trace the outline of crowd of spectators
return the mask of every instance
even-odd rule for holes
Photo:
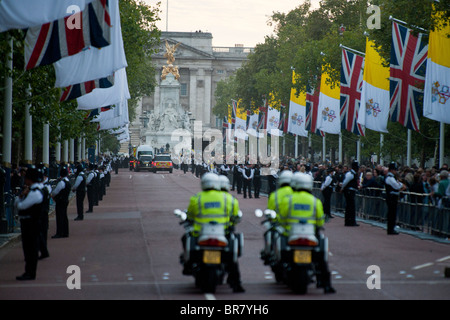
[[[449,170],[447,164],[443,164],[441,168],[434,166],[430,168],[417,167],[415,164],[410,167],[398,165],[398,169],[397,177],[407,188],[402,194],[402,201],[435,205],[441,207],[450,207],[450,187]],[[350,165],[346,165],[315,162],[311,163],[306,159],[300,159],[287,156],[280,159],[280,171],[287,170],[304,172],[311,174],[316,183],[322,183],[327,175],[327,168],[334,168],[334,179],[335,191],[339,191],[339,183],[343,181],[343,178],[346,172],[351,169]],[[384,189],[384,180],[389,167],[374,163],[369,164],[361,164],[358,171],[359,178],[358,180],[360,193],[370,196],[382,196]]]

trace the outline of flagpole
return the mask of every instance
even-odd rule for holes
[[[380,159],[379,164],[383,166],[384,165],[384,161],[382,151],[384,139],[384,136],[382,132],[380,135]]]
[[[24,156],[25,163],[30,164],[32,164],[32,117],[30,113],[31,103],[27,102],[25,106],[25,152]],[[26,91],[26,95],[27,97],[31,97],[31,88],[29,85]]]
[[[342,156],[343,158],[342,141],[342,133],[340,133],[339,136],[339,160],[338,160],[340,165],[343,161]]]
[[[360,163],[361,155],[361,143],[360,138],[358,138],[357,143],[357,162]]]
[[[326,137],[324,133],[323,140],[322,155],[322,162],[325,162],[326,156],[325,158],[326,148]]]
[[[442,167],[444,163],[444,156],[445,134],[445,124],[446,123],[442,122],[440,124],[440,132],[439,151],[439,168],[443,168]]]
[[[12,110],[13,88],[13,80],[11,76],[9,76],[10,73],[8,71],[8,76],[5,77],[4,82],[5,86],[4,97],[3,127],[3,133],[2,158],[3,166],[5,170],[5,186],[3,191],[6,192],[10,191],[11,171],[11,158],[12,150],[11,152],[12,136]],[[6,67],[11,72],[13,68],[13,39],[10,35],[9,40],[9,49],[6,55],[6,59],[5,63]]]
[[[340,43],[340,47],[349,51],[351,51],[360,55],[365,56],[365,53],[358,51],[354,49],[348,47],[341,44]]]
[[[406,164],[409,168],[411,165],[411,131],[409,128],[407,131],[407,162]]]
[[[295,158],[299,157],[298,156],[298,136],[296,133],[295,138]]]
[[[43,153],[42,157],[42,161],[44,165],[44,166],[49,167],[49,124],[47,121],[43,126],[43,148],[42,153]]]
[[[390,16],[389,19],[390,21],[394,21],[398,23],[402,24],[406,26],[410,26],[411,27],[422,31],[428,33],[428,30],[425,29],[414,25],[410,25],[406,22],[395,18],[392,16]]]

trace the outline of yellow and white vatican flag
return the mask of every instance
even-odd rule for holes
[[[429,45],[425,83],[423,116],[439,122],[450,123],[450,57],[450,38],[447,37],[450,35],[450,27],[448,24],[446,27],[439,30],[431,31],[429,37]]]
[[[290,102],[289,107],[289,111],[288,126],[287,131],[293,134],[306,137],[308,136],[308,132],[307,132],[305,127],[306,111],[306,92],[301,92],[297,97],[297,89],[291,88]],[[295,73],[293,73],[293,83],[295,83]]]
[[[247,112],[246,110],[242,110],[238,107],[236,112],[235,127],[234,136],[239,139],[247,140],[248,139],[247,130]]]
[[[389,79],[390,75],[390,69],[382,65],[383,60],[376,50],[374,42],[367,39],[366,40],[365,64],[361,97],[361,104],[360,111],[358,115],[357,123],[362,125],[369,129],[380,132],[387,132],[387,125],[390,107]]]
[[[317,122],[317,129],[332,134],[339,134],[341,130],[340,119],[340,87],[338,82],[334,83],[334,85],[330,84],[329,75],[324,71],[322,71],[320,90],[319,98],[319,102]]]

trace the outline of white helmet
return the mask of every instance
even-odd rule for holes
[[[292,189],[297,190],[302,189],[307,190],[311,192],[313,187],[313,178],[308,174],[303,173],[299,172],[297,172],[293,174],[291,181],[291,185]]]
[[[289,170],[285,170],[283,171],[282,171],[279,177],[278,182],[279,186],[283,185],[284,184],[290,184],[293,176],[293,172]]]
[[[223,175],[219,175],[220,185],[220,189],[223,191],[230,191],[230,182],[227,176]]]
[[[218,175],[214,173],[208,172],[203,175],[201,179],[201,186],[202,190],[212,189],[216,190],[220,190],[220,182],[219,177]]]

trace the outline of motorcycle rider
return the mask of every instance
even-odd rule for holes
[[[187,212],[187,219],[193,222],[193,227],[192,236],[196,238],[198,237],[203,225],[213,221],[226,226],[227,237],[229,237],[232,227],[238,220],[239,209],[239,205],[236,199],[227,192],[220,191],[221,187],[219,176],[210,172],[204,174],[201,179],[201,185],[202,191],[191,197]],[[241,292],[245,291],[241,284],[239,267],[237,262],[235,263],[230,263],[228,270],[229,275],[228,282],[235,293]],[[189,270],[185,269],[190,267],[185,264],[184,274],[189,274]],[[183,235],[183,248],[185,248],[186,237]]]
[[[279,185],[278,189],[270,194],[268,201],[267,208],[273,210],[278,213],[279,211],[279,207],[283,198],[287,196],[292,194],[292,189],[290,185],[291,180],[293,175],[293,172],[289,170],[285,170],[281,172],[281,173],[278,179],[278,185]]]
[[[298,223],[299,218],[307,218],[308,223],[316,225],[316,235],[319,240],[319,231],[323,228],[324,222],[324,215],[323,206],[321,200],[312,195],[313,181],[311,176],[297,171],[292,177],[291,184],[293,191],[292,195],[285,197],[280,206],[280,210],[278,215],[279,223],[284,227],[285,231],[284,235],[287,236],[293,223]],[[313,252],[313,261],[317,261],[320,274],[320,278],[317,279],[318,285],[323,287],[325,293],[336,293],[335,289],[331,285],[331,277],[325,257],[325,252]]]

